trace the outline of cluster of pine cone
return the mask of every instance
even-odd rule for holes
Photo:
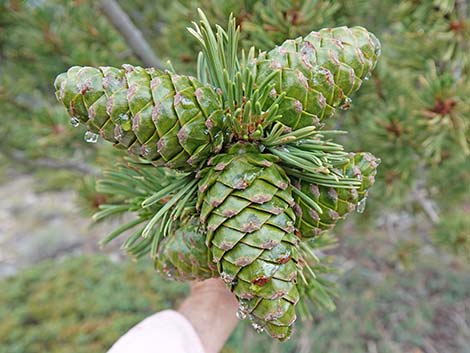
[[[162,238],[157,242],[139,242],[140,250],[152,247],[157,268],[169,277],[180,280],[199,280],[220,276],[240,302],[239,318],[251,318],[254,327],[281,341],[289,338],[296,315],[296,306],[308,287],[308,239],[320,236],[353,210],[363,208],[368,190],[373,183],[379,160],[369,153],[345,153],[323,166],[320,160],[315,169],[308,167],[317,163],[315,154],[309,153],[320,145],[325,147],[321,152],[328,158],[328,142],[309,137],[282,140],[283,136],[295,136],[296,131],[313,127],[320,133],[325,120],[333,116],[337,109],[347,109],[351,101],[349,97],[369,78],[380,54],[380,42],[363,27],[339,27],[312,32],[305,37],[286,41],[270,51],[261,53],[248,63],[254,88],[269,80],[269,94],[249,104],[257,104],[263,113],[276,102],[276,120],[267,122],[263,115],[245,122],[242,115],[248,101],[237,102],[238,116],[224,102],[222,88],[201,81],[193,77],[155,69],[125,65],[121,68],[105,67],[73,67],[57,77],[55,84],[57,97],[67,109],[73,125],[83,124],[87,130],[86,139],[93,141],[99,136],[145,161],[157,170],[162,179],[147,177],[151,171],[138,175],[143,191],[158,206],[154,213],[164,209],[171,217],[171,226],[158,236],[159,221],[147,226],[143,233]],[[275,128],[279,130],[279,141],[268,148],[263,142]],[[180,180],[173,190],[160,181],[166,178]],[[185,207],[168,201],[168,195],[178,194]],[[245,133],[240,135],[233,125],[234,118],[239,126]],[[142,192],[137,185],[126,192]],[[336,177],[337,183],[331,183],[331,176]],[[153,219],[150,211],[146,219]]]

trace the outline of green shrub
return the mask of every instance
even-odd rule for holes
[[[148,263],[140,265],[133,263],[117,264],[104,257],[82,257],[67,259],[59,262],[47,261],[16,276],[0,282],[0,353],[37,353],[41,352],[56,353],[85,353],[106,351],[119,336],[145,317],[157,311],[171,307],[186,293],[186,285],[161,280]]]
[[[463,324],[469,308],[464,305],[470,296],[470,280],[468,268],[441,266],[435,257],[417,263],[413,272],[400,272],[384,261],[382,253],[372,254],[364,253],[356,259],[356,267],[341,278],[342,297],[337,301],[337,310],[333,313],[318,313],[312,324],[299,325],[293,339],[285,343],[277,343],[265,335],[258,335],[243,322],[230,339],[223,353],[286,353],[303,352],[326,353],[363,353],[375,348],[381,353],[427,352],[431,345],[438,353],[467,353],[468,327]],[[105,352],[120,336],[139,321],[157,311],[177,306],[187,292],[187,285],[162,280],[147,262],[114,263],[103,256],[89,256],[44,262],[13,277],[0,280],[0,353],[84,353]]]

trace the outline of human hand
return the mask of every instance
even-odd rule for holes
[[[236,326],[238,321],[236,316],[236,312],[238,308],[238,303],[234,295],[227,288],[223,281],[219,278],[214,278],[203,281],[191,282],[191,294],[184,301],[178,311],[189,320],[197,333],[202,343],[206,353],[218,353],[221,349]]]

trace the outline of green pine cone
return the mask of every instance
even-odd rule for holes
[[[175,230],[161,241],[157,255],[155,264],[157,269],[171,279],[182,281],[202,280],[218,276],[216,265],[212,262],[212,256],[208,248],[205,243],[206,239],[205,233],[202,231],[200,222],[197,218],[193,218],[177,226]]]
[[[275,164],[277,158],[271,155],[261,154],[255,146],[245,143],[238,143],[230,148],[227,154],[218,155],[210,161],[210,166],[202,170],[200,176],[198,206],[202,223],[206,224],[207,242],[222,278],[237,297],[240,303],[239,317],[249,316],[253,321],[254,327],[259,330],[265,329],[272,337],[282,340],[289,338],[292,325],[296,319],[295,306],[299,299],[297,284],[298,273],[301,269],[299,262],[298,239],[294,234],[295,215],[292,208],[293,200],[290,189],[289,180],[282,169]]]
[[[304,38],[300,38],[293,40],[287,40],[279,46],[268,52],[264,52],[255,60],[256,74],[256,82],[261,83],[276,70],[280,73],[273,78],[275,85],[271,93],[272,100],[280,93],[285,93],[286,97],[279,107],[280,121],[291,128],[296,129],[318,124],[323,120],[333,115],[338,107],[345,109],[349,108],[350,100],[349,96],[360,88],[363,81],[368,79],[377,62],[380,51],[380,43],[374,35],[361,27],[339,27],[328,29],[323,29],[318,32],[312,32]],[[273,102],[268,100],[267,107]]]
[[[156,165],[164,165],[168,167],[187,171],[197,169],[213,153],[217,152],[223,144],[223,113],[220,99],[213,88],[202,84],[192,77],[127,65],[123,65],[123,69],[108,67],[73,67],[56,78],[55,84],[57,97],[66,107],[74,122],[83,122],[91,133],[98,133],[105,139],[121,147],[128,149],[129,153],[140,156],[151,161]]]
[[[368,190],[374,183],[378,165],[380,161],[370,153],[353,153],[349,161],[342,168],[342,174],[346,177],[353,177],[361,180],[361,186],[356,189],[337,188],[327,187],[299,180],[295,184],[295,186],[317,203],[323,211],[322,215],[313,209],[303,200],[298,196],[295,197],[296,226],[303,237],[310,237],[319,235],[323,231],[333,228],[338,221],[345,218],[348,214],[356,209],[358,212],[362,212],[365,205]]]

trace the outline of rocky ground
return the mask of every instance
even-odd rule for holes
[[[49,191],[41,192],[37,191],[40,180],[30,175],[20,174],[10,171],[8,175],[8,181],[0,184],[0,277],[13,274],[23,268],[47,258],[56,258],[66,255],[101,251],[97,245],[99,239],[105,235],[110,226],[102,224],[92,225],[89,219],[81,215],[79,208],[74,201],[76,197],[74,191]],[[111,246],[104,251],[117,254],[116,249]]]

